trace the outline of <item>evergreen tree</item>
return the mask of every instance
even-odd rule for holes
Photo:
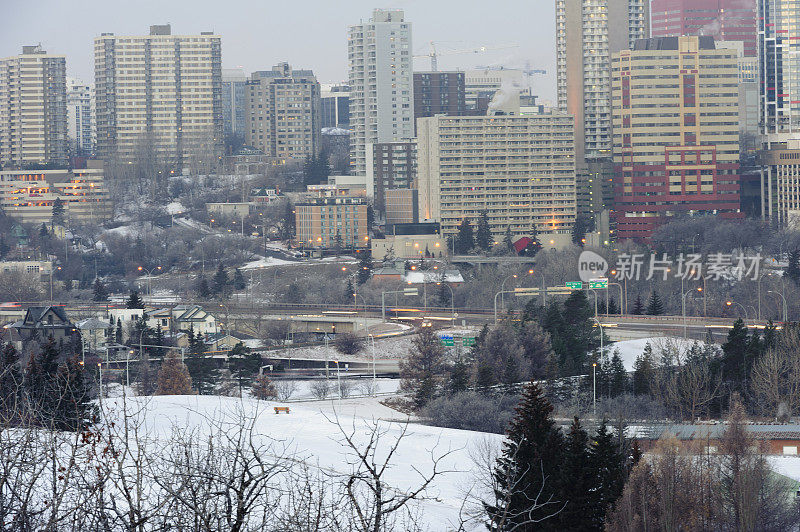
[[[52,224],[64,225],[64,218],[65,210],[63,201],[59,198],[55,199],[52,205]]]
[[[99,278],[95,278],[93,289],[93,301],[98,302],[103,302],[108,301],[108,292],[105,286]]]
[[[208,282],[204,275],[199,275],[195,284],[195,290],[199,298],[204,299],[209,299],[212,295],[212,293]]]
[[[487,211],[483,210],[479,217],[475,234],[475,242],[478,248],[486,252],[492,247],[493,239],[489,223]]]
[[[357,281],[359,285],[362,285],[370,279],[374,267],[371,256],[370,250],[366,249],[361,251],[357,276]]]
[[[796,249],[788,253],[788,264],[785,270],[785,274],[787,278],[791,279],[795,284],[800,284],[800,250]]]
[[[447,385],[447,392],[451,395],[467,391],[469,387],[470,373],[470,367],[464,357],[458,357],[451,368]]]
[[[620,310],[615,299],[613,298],[609,298],[608,305],[608,314],[611,315],[620,314]]]
[[[475,240],[472,227],[468,219],[464,217],[458,228],[458,233],[456,234],[454,248],[455,246],[455,253],[461,255],[468,254],[475,246]]]
[[[180,359],[178,353],[170,352],[164,358],[158,376],[157,395],[190,395],[196,393],[192,388],[192,380],[186,365]]]
[[[90,401],[89,389],[85,377],[85,370],[77,355],[69,358],[59,367],[56,377],[56,395],[58,400],[54,414],[54,425],[57,430],[72,431],[80,430],[92,421],[94,416],[94,409]]]
[[[45,223],[42,223],[39,230],[39,236],[42,238],[47,238],[50,234]]]
[[[445,371],[445,353],[439,339],[430,328],[424,328],[421,333],[412,339],[412,348],[408,356],[400,364],[401,389],[410,392],[414,406],[419,409],[436,396],[441,379]]]
[[[355,289],[353,283],[353,276],[348,276],[346,285],[345,296],[345,300],[348,304],[354,299]]]
[[[585,531],[594,530],[593,525],[594,504],[593,495],[596,484],[596,473],[590,460],[588,435],[581,425],[579,420],[576,416],[565,438],[563,463],[560,469],[560,489],[559,498],[567,503],[557,517],[558,523],[562,530],[577,531]]]
[[[636,360],[634,364],[633,381],[633,393],[636,395],[649,395],[651,388],[651,383],[654,377],[654,363],[651,343],[647,343],[642,354]]]
[[[261,357],[259,353],[253,353],[240,342],[230,350],[227,361],[229,370],[238,385],[240,396],[244,387],[251,383],[255,375],[259,372],[261,365]]]
[[[234,271],[233,281],[233,286],[235,290],[244,290],[247,285],[246,281],[240,269],[237,267]]]
[[[538,384],[531,382],[526,386],[508,431],[500,456],[497,460],[493,474],[497,486],[493,502],[484,502],[484,508],[490,520],[487,527],[491,530],[559,530],[557,519],[547,517],[557,513],[564,503],[559,498],[559,480],[563,454],[563,437],[551,416],[554,407],[545,399]],[[522,525],[533,520],[535,524]]]
[[[138,291],[134,290],[131,291],[128,299],[126,302],[126,309],[144,309],[144,303],[140,296]]]
[[[56,384],[56,377],[58,370],[60,354],[57,346],[52,336],[44,343],[37,354],[32,355],[29,359],[24,378],[24,388],[29,410],[45,424],[50,422],[54,419],[58,401],[58,390]]]
[[[121,320],[119,317],[117,320],[115,334],[115,342],[116,344],[121,345],[123,340],[123,332]]]
[[[217,296],[225,296],[228,290],[229,280],[227,273],[220,263],[216,272],[212,280],[212,293]]]
[[[580,246],[583,246],[583,240],[588,229],[587,228],[588,224],[586,219],[583,214],[578,214],[575,219],[575,221],[572,230],[572,242]]]
[[[503,242],[505,246],[507,251],[511,252],[515,251],[513,240],[513,235],[511,231],[510,224],[507,227],[504,237]]]
[[[289,240],[295,236],[295,232],[296,222],[294,205],[288,200],[285,205],[281,227],[281,236],[283,240]]]
[[[451,290],[443,280],[436,284],[439,286],[437,295],[438,303],[443,308],[451,306]]]
[[[731,384],[734,389],[741,391],[742,387],[742,382],[749,373],[751,362],[750,357],[752,346],[749,341],[748,329],[740,317],[734,322],[733,327],[729,330],[726,341],[722,346],[723,355],[721,361],[722,378]]]
[[[262,400],[274,400],[277,396],[277,390],[266,373],[261,373],[255,379],[251,388],[252,395],[257,399]]]
[[[641,298],[639,294],[637,294],[632,312],[633,315],[642,315],[644,312],[644,306],[642,302]]]
[[[219,376],[219,370],[215,360],[206,354],[206,345],[201,334],[195,335],[193,329],[189,330],[189,351],[185,359],[185,364],[191,378],[191,383],[200,395],[208,395],[213,394],[215,384],[217,383]]]
[[[591,515],[594,529],[602,530],[606,513],[622,493],[626,479],[627,465],[626,454],[622,452],[620,445],[615,440],[613,433],[608,430],[605,418],[593,438],[590,454],[591,467],[597,474],[593,491],[594,499],[594,510]]]
[[[663,303],[659,295],[656,291],[653,291],[648,301],[646,312],[647,315],[660,315],[664,314],[664,308]]]
[[[628,389],[628,374],[625,368],[618,349],[615,349],[611,358],[610,365],[610,397],[616,397],[626,393]]]

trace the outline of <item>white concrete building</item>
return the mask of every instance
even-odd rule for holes
[[[96,124],[94,118],[94,84],[87,84],[72,78],[67,78],[67,126],[69,142],[69,153],[78,156],[91,156],[94,152],[96,140]]]
[[[66,62],[63,55],[49,54],[39,46],[23,46],[22,54],[0,59],[0,165],[9,168],[20,168],[27,165],[66,164],[67,158]]]
[[[348,44],[349,66],[351,147],[351,161],[355,174],[366,175],[366,143],[399,141],[412,138],[414,131],[412,45],[412,25],[405,21],[403,11],[395,9],[375,9],[369,22],[350,26]]]

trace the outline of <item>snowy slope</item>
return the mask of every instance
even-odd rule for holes
[[[689,350],[695,341],[691,340],[684,340],[683,338],[667,337],[653,337],[641,339],[628,340],[612,343],[606,350],[610,357],[615,350],[619,350],[620,355],[627,371],[633,371],[633,367],[636,360],[643,352],[646,344],[650,343],[654,353],[658,352],[661,348],[669,347],[677,350],[682,354]],[[702,341],[698,343],[701,347],[705,344]]]
[[[350,471],[348,463],[354,456],[353,451],[344,447],[342,435],[335,421],[338,415],[342,427],[348,432],[354,432],[356,441],[363,445],[367,440],[372,416],[382,416],[390,411],[372,399],[343,400],[341,407],[337,401],[318,403],[290,404],[291,414],[274,414],[272,407],[281,403],[211,396],[158,396],[150,398],[127,398],[127,402],[137,402],[147,411],[144,418],[147,431],[157,438],[169,438],[173,426],[209,430],[207,419],[235,419],[239,410],[256,416],[255,433],[280,440],[305,463],[328,472],[346,473]],[[432,499],[417,503],[424,516],[423,520],[431,531],[453,530],[467,492],[475,486],[471,452],[488,441],[499,446],[501,436],[458,430],[409,424],[384,479],[393,488],[410,490],[419,484],[419,472],[426,473],[432,469],[431,455],[439,457],[447,453],[438,468],[450,471],[437,478],[425,493]],[[384,432],[380,440],[378,454],[385,453],[401,434],[406,423],[375,420]],[[122,398],[105,399],[106,406],[120,408]],[[392,411],[394,419],[403,418],[402,414]],[[481,529],[476,523],[474,530]]]

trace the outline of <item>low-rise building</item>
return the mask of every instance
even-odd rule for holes
[[[58,198],[64,206],[63,216],[68,224],[81,223],[99,223],[109,219],[114,215],[108,192],[105,186],[103,168],[88,168],[68,170],[12,170],[0,171],[0,210],[22,222],[37,224],[52,222],[53,206]]]
[[[367,204],[364,197],[322,197],[295,204],[296,228],[296,241],[300,246],[312,248],[364,248],[369,246],[369,242],[367,218]]]
[[[72,335],[77,334],[77,330],[72,322],[68,318],[64,308],[59,306],[38,306],[28,308],[23,320],[14,323],[10,327],[16,330],[23,345],[29,342],[46,342],[51,336],[56,342],[67,341]]]
[[[179,331],[188,331],[193,330],[195,334],[210,334],[218,332],[218,325],[215,316],[208,312],[198,305],[178,305],[172,309],[172,317],[175,328]]]
[[[0,272],[10,272],[14,271],[21,272],[33,275],[39,275],[42,281],[48,280],[53,270],[52,263],[49,261],[0,261]]]
[[[248,216],[253,210],[256,205],[252,202],[225,202],[221,203],[214,202],[210,203],[206,203],[206,211],[210,214],[221,216],[240,218]]]
[[[371,245],[372,256],[374,260],[396,259],[401,260],[431,258],[439,258],[447,256],[447,245],[440,232],[440,227],[438,223],[410,223],[408,224],[395,224],[387,227],[385,236],[373,238]]]

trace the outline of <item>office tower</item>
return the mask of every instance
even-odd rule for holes
[[[96,138],[96,130],[94,118],[94,87],[68,77],[66,82],[67,120],[69,148],[70,155],[86,157],[93,155]]]
[[[465,94],[465,77],[464,72],[455,72],[438,71],[434,72],[413,72],[414,94],[414,111],[415,125],[417,119],[421,117],[429,117],[441,114],[456,116],[464,115],[466,111]]]
[[[0,170],[0,209],[8,215],[22,222],[34,224],[48,223],[52,222],[53,204],[59,198],[64,206],[64,218],[68,226],[78,223],[100,223],[113,218],[113,211],[108,192],[104,184],[104,173],[101,161],[89,161],[89,168],[68,170]]]
[[[716,41],[739,41],[744,43],[744,55],[749,58],[757,55],[756,11],[756,0],[653,0],[651,5],[652,37],[691,35],[713,36]]]
[[[313,248],[364,248],[369,247],[367,216],[368,205],[364,197],[325,197],[315,198],[295,204],[296,234],[297,243],[302,247]]]
[[[97,140],[97,153],[102,157],[118,156],[122,160],[130,161],[147,153],[153,153],[169,166],[180,168],[200,159],[211,160],[221,153],[223,134],[222,127],[221,40],[211,32],[203,32],[199,35],[172,35],[170,25],[150,26],[150,35],[116,36],[112,33],[104,33],[94,39]]]
[[[349,129],[350,125],[350,87],[347,85],[337,85],[327,84],[322,86],[321,97],[321,128],[332,128]]]
[[[247,82],[246,91],[247,124],[245,130],[245,144],[261,150],[268,156],[282,158],[304,158],[317,156],[320,146],[320,86],[311,70],[293,70],[289,64],[284,62],[275,66],[269,71],[255,71]]]
[[[235,136],[243,139],[245,131],[246,103],[245,102],[245,90],[247,78],[243,69],[239,68],[235,69],[222,69],[222,98],[223,120],[223,130],[226,137]]]
[[[411,24],[405,21],[403,10],[375,9],[369,22],[350,26],[348,43],[349,65],[351,148],[351,164],[356,175],[366,175],[366,143],[396,142],[414,137],[414,103],[412,71],[412,39]]]
[[[525,76],[522,70],[514,69],[492,69],[487,68],[483,69],[466,70],[464,77],[465,105],[467,115],[474,116],[486,116],[489,104],[497,92],[503,88],[507,90],[515,90],[521,94],[526,94],[525,81]]]
[[[740,217],[739,200],[738,53],[732,49],[716,49],[712,37],[683,36],[638,40],[634,49],[615,53],[612,61],[615,212],[619,239],[647,240],[657,227],[677,215],[720,215],[726,217]]]
[[[440,221],[443,234],[454,234],[464,217],[475,224],[482,212],[487,213],[492,233],[500,240],[508,229],[515,235],[569,234],[575,219],[575,171],[573,118],[561,113],[530,116],[445,117],[419,118],[417,165],[420,221]]]
[[[409,188],[413,185],[416,175],[416,162],[417,148],[415,142],[407,141],[402,142],[368,143],[366,147],[366,189],[368,197],[374,198],[375,208],[381,212],[385,212],[385,192],[390,189]]]
[[[796,228],[800,207],[800,167],[797,163],[800,158],[800,62],[796,59],[800,53],[800,10],[796,4],[777,0],[758,0],[759,111],[762,140],[761,200],[762,216],[781,226],[790,224]]]
[[[0,165],[6,168],[21,168],[26,166],[50,164],[59,165],[66,164],[67,154],[66,66],[64,55],[49,54],[39,46],[23,46],[21,55],[0,59]]]

